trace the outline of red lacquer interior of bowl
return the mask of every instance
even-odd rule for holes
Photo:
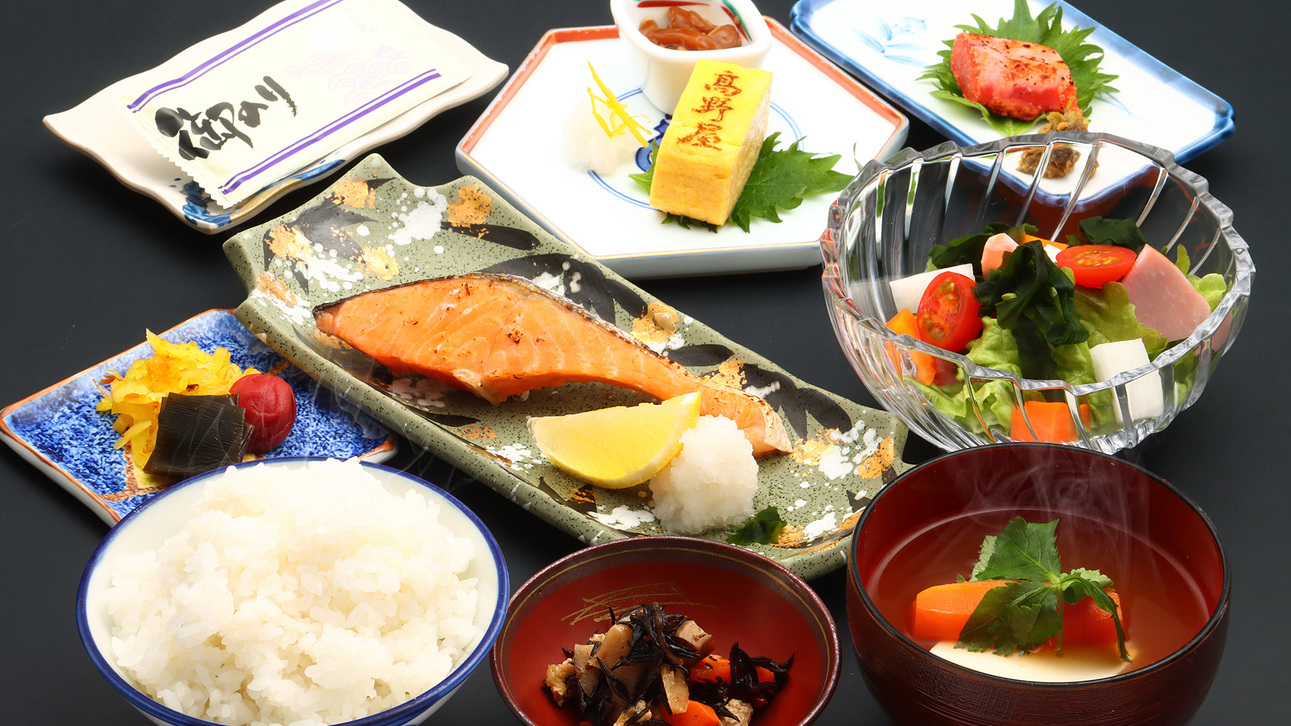
[[[786,725],[807,723],[815,717],[835,686],[838,672],[836,629],[814,593],[796,590],[787,575],[757,556],[734,548],[714,555],[710,544],[679,538],[652,538],[617,542],[558,561],[517,592],[493,653],[495,682],[515,712],[530,723],[552,726],[579,722],[574,708],[558,709],[542,686],[547,665],[564,660],[561,648],[570,648],[609,626],[609,608],[619,613],[644,602],[661,602],[669,611],[686,613],[715,638],[717,652],[724,655],[735,641],[750,655],[765,655],[781,661],[794,656],[787,687],[757,717],[760,722]]]
[[[908,472],[879,494],[858,526],[849,562],[849,627],[865,681],[897,723],[1020,724],[1036,722],[1098,724],[1171,724],[1184,722],[1200,704],[1214,676],[1225,639],[1229,585],[1223,551],[1208,519],[1179,493],[1142,469],[1111,457],[1069,447],[1023,444],[975,448],[948,455]],[[1059,518],[1074,511],[1091,520],[1113,523],[1152,547],[1189,579],[1187,586],[1202,610],[1195,635],[1183,634],[1177,650],[1140,669],[1098,681],[1041,684],[984,676],[931,656],[882,615],[865,586],[892,561],[894,552],[918,534],[963,518],[965,512],[1005,513],[1012,508],[1028,509],[1034,516]],[[1056,698],[1065,704],[1059,713],[1052,710]],[[971,568],[974,551],[963,557]]]

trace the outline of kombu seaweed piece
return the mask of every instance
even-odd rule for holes
[[[144,469],[152,475],[186,477],[240,462],[245,456],[254,426],[245,421],[245,410],[238,406],[236,395],[195,396],[172,393],[163,398],[158,416],[158,428],[155,447]]]

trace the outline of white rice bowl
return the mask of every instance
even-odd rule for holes
[[[734,422],[726,417],[700,416],[696,425],[682,435],[683,449],[650,482],[654,511],[663,526],[673,532],[690,535],[739,523],[754,515],[754,498],[758,485],[758,466],[750,443]]]
[[[117,549],[142,554],[102,555],[101,585],[84,585],[88,625],[103,656],[139,690],[172,710],[223,724],[318,726],[354,720],[400,705],[440,684],[479,644],[498,600],[497,584],[466,575],[474,560],[492,561],[479,544],[441,522],[441,504],[419,485],[396,494],[358,462],[329,460],[294,467],[261,465],[232,469],[173,493],[188,496],[188,521],[158,547],[140,548],[136,531],[120,533]]]

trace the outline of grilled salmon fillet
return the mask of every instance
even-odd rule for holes
[[[573,304],[521,278],[483,273],[428,280],[362,294],[314,311],[319,331],[338,337],[398,373],[417,373],[471,392],[495,404],[525,391],[572,382],[600,382],[635,390],[663,400],[695,391],[701,392],[701,413],[733,419],[751,442],[756,456],[791,450],[788,435],[778,415],[759,397],[703,379]]]
[[[995,114],[1031,121],[1047,111],[1063,112],[1076,103],[1077,92],[1069,69],[1058,52],[1051,48],[1039,44],[964,32],[955,37],[951,54],[951,70],[966,99],[981,104]]]

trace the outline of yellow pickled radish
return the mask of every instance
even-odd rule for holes
[[[693,392],[658,403],[615,407],[568,415],[530,418],[527,423],[539,449],[554,465],[574,477],[602,488],[619,489],[638,485],[650,479],[672,460],[682,449],[681,435],[696,425],[700,412],[700,393]]]

